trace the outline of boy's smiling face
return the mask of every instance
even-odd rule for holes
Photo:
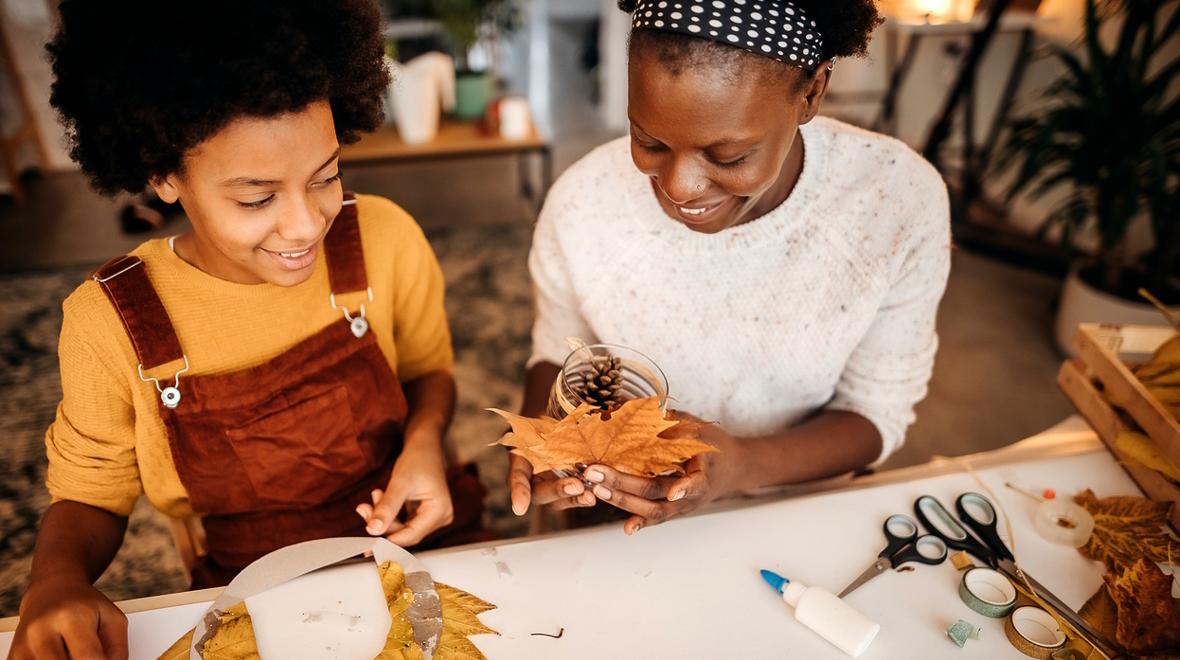
[[[193,226],[193,232],[177,240],[177,253],[198,268],[221,279],[245,284],[270,283],[281,286],[293,286],[309,279],[325,235],[342,206],[343,196],[339,173],[339,147],[330,105],[320,100],[299,111],[271,117],[244,117],[237,119],[185,154],[183,170],[151,184],[164,202],[180,201]]]

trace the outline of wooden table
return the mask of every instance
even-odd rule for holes
[[[402,140],[393,125],[383,125],[373,132],[366,134],[356,143],[342,147],[341,162],[349,166],[356,166],[470,158],[517,156],[521,194],[539,207],[553,179],[551,143],[534,129],[523,139],[511,140],[486,131],[478,123],[444,119],[435,138],[429,142],[418,144],[408,144]],[[535,188],[528,158],[536,155],[540,166],[540,186]]]
[[[846,657],[792,619],[787,606],[758,577],[757,570],[765,567],[805,583],[839,591],[884,547],[880,524],[889,513],[909,513],[915,497],[929,493],[949,504],[958,493],[981,488],[957,461],[937,461],[920,466],[773,492],[624,536],[619,525],[421,553],[435,579],[463,588],[500,606],[480,618],[502,634],[471,639],[490,658],[643,658],[790,657],[839,659]],[[1062,495],[1090,487],[1100,496],[1138,494],[1137,488],[1079,417],[1044,433],[1006,448],[966,458],[1010,517],[1015,537],[1011,545],[1022,567],[1076,610],[1102,583],[1103,568],[1072,549],[1041,539],[1032,528],[1033,501],[1002,486],[1008,480],[1034,488],[1053,487]],[[880,635],[862,658],[1024,658],[1006,641],[1000,620],[985,618],[968,609],[957,597],[959,575],[949,562],[908,573],[886,573],[848,597],[848,603],[883,625]],[[205,590],[119,603],[130,615],[131,658],[153,658],[195,623],[220,590]],[[982,637],[957,650],[943,633],[959,617],[982,628]],[[0,657],[6,653],[12,633],[0,633]],[[16,618],[0,620],[0,632],[15,629]],[[561,640],[533,635],[539,632],[554,634],[564,627]]]

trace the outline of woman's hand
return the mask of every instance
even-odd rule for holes
[[[532,502],[538,505],[550,505],[556,510],[563,510],[568,508],[593,506],[596,502],[594,495],[587,490],[582,480],[577,477],[559,478],[550,471],[540,475],[534,475],[532,465],[524,457],[509,453],[508,483],[513,511],[517,516],[523,516]]]
[[[35,659],[127,659],[128,653],[127,618],[112,602],[92,585],[80,579],[63,577],[34,580],[22,600],[19,623],[8,658],[16,660]]]
[[[385,535],[388,540],[400,546],[407,547],[421,542],[428,534],[453,522],[453,507],[446,478],[444,458],[439,437],[428,438],[420,434],[412,439],[408,437],[404,449],[396,461],[387,489],[374,489],[371,494],[373,504],[361,503],[356,510],[367,523],[366,531],[372,535]],[[403,523],[396,519],[404,505],[410,518]]]
[[[694,510],[707,503],[738,491],[742,446],[739,441],[715,425],[708,425],[701,431],[701,440],[716,447],[719,451],[696,456],[685,463],[685,475],[648,478],[628,475],[603,465],[590,465],[584,473],[587,480],[595,484],[591,492],[594,496],[634,515],[624,523],[624,530],[627,535],[633,534],[643,527],[654,525]],[[690,415],[676,413],[678,418],[702,421]]]

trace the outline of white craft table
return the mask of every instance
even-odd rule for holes
[[[883,546],[882,521],[891,513],[911,513],[916,496],[933,493],[951,508],[958,493],[980,489],[973,477],[949,460],[868,476],[854,481],[798,488],[645,529],[630,539],[614,526],[421,554],[436,580],[457,586],[499,605],[481,618],[502,635],[472,638],[490,659],[665,658],[841,658],[845,656],[796,622],[784,602],[759,578],[758,569],[769,568],[798,581],[838,591],[874,559]],[[1100,496],[1138,494],[1136,487],[1079,418],[1072,418],[1051,430],[1006,448],[968,458],[1011,516],[1019,565],[1076,609],[1101,585],[1102,567],[1081,557],[1075,549],[1043,541],[1032,528],[1033,501],[1003,486],[1009,480],[1035,488],[1052,487],[1064,497],[1088,486]],[[887,572],[848,597],[849,603],[882,625],[880,635],[862,658],[1023,658],[1004,638],[1001,620],[988,619],[969,610],[957,597],[958,574],[949,562],[904,573]],[[131,658],[153,658],[193,625],[217,592],[206,590],[120,603],[130,614]],[[959,617],[982,627],[982,638],[958,650],[943,633]],[[12,635],[0,632],[0,655],[6,655]],[[12,631],[16,619],[0,620],[0,631]],[[555,633],[565,628],[560,640],[530,634]]]

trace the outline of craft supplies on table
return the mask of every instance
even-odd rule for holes
[[[740,505],[647,528],[629,538],[616,526],[418,554],[435,580],[460,586],[499,606],[480,618],[501,634],[471,639],[489,658],[599,660],[604,657],[783,657],[787,648],[792,657],[838,660],[847,656],[786,615],[781,597],[766,587],[756,570],[764,567],[831,591],[851,582],[881,543],[881,522],[924,493],[948,500],[977,487],[972,477],[944,463],[881,474],[841,485],[839,490]],[[1063,495],[1090,488],[1103,495],[1139,494],[1134,484],[1079,420],[1076,425],[1026,444],[972,459],[980,478],[1000,490],[997,501],[1010,515],[1019,563],[1072,608],[1079,608],[1102,583],[1103,568],[1071,548],[1041,539],[1032,526],[1033,501],[1001,487],[1005,481],[1050,483]],[[962,574],[948,562],[907,573],[888,571],[848,596],[848,604],[882,626],[863,658],[952,657],[958,660],[1025,658],[1006,640],[1002,621],[976,615],[961,602],[957,590]],[[130,614],[132,659],[153,658],[194,625],[217,594],[206,592],[171,596],[124,604]],[[960,617],[982,629],[981,637],[957,649],[944,633]],[[7,653],[12,633],[0,633],[0,657]],[[12,630],[15,621],[0,622],[0,630]]]

